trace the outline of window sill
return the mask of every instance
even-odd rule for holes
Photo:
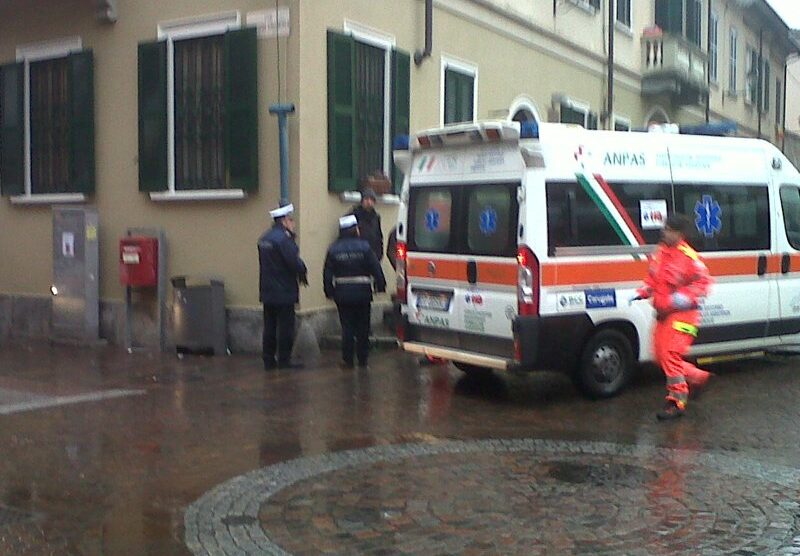
[[[400,199],[398,195],[394,194],[385,194],[377,196],[377,204],[394,205],[399,205]],[[340,194],[340,198],[342,202],[351,203],[356,203],[361,201],[361,193],[357,191],[348,191]]]
[[[11,203],[17,205],[33,205],[56,204],[69,204],[82,203],[86,201],[86,195],[81,193],[60,193],[58,194],[36,194],[12,196],[10,199]]]
[[[240,189],[233,189],[229,190],[208,190],[186,191],[176,191],[154,192],[150,193],[150,199],[153,201],[163,202],[182,201],[198,201],[221,200],[240,200],[246,198],[246,193]]]
[[[632,28],[628,25],[624,23],[619,21],[615,21],[615,30],[628,37],[633,38],[634,34]]]

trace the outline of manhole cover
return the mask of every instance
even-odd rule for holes
[[[13,524],[31,521],[33,516],[27,513],[9,508],[0,506],[0,527],[8,526]]]
[[[587,464],[568,461],[558,461],[550,464],[548,475],[552,478],[566,483],[596,486],[632,486],[646,484],[657,479],[657,474],[653,471],[639,466],[617,463]]]

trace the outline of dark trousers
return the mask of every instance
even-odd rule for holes
[[[354,346],[359,365],[367,365],[369,346],[370,314],[371,302],[350,304],[337,304],[338,312],[342,330],[342,360],[348,364],[354,363]]]
[[[289,363],[294,340],[295,324],[295,309],[294,304],[277,305],[265,304],[263,308],[263,319],[264,323],[262,341],[263,356],[265,367],[274,364],[277,351],[277,363],[280,365]]]

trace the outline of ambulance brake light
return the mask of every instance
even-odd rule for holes
[[[407,277],[407,244],[404,242],[397,242],[395,251],[396,275],[396,295],[399,303],[407,303],[407,288],[408,284]]]
[[[539,311],[539,280],[540,268],[538,260],[528,246],[520,245],[518,249],[517,259],[518,263],[518,282],[517,286],[518,308],[518,315],[523,316],[538,315]]]

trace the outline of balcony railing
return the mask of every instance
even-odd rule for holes
[[[708,94],[707,73],[707,55],[702,49],[680,37],[667,34],[657,30],[646,30],[642,37],[642,95],[671,94],[679,104],[689,104],[699,102]]]

